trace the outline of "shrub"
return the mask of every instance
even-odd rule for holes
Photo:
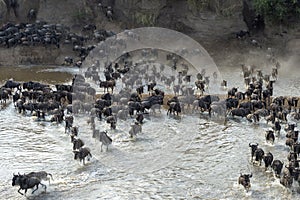
[[[266,20],[270,21],[271,23],[275,23],[286,24],[295,19],[299,19],[300,13],[300,2],[297,0],[253,0],[254,6],[256,11],[260,14],[264,16]]]

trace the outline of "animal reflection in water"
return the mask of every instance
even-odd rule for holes
[[[37,190],[38,190],[39,185],[43,186],[46,193],[46,185],[42,184],[40,179],[37,177],[32,177],[24,175],[19,175],[21,174],[15,175],[14,173],[12,181],[12,186],[19,185],[20,187],[18,191],[20,194],[24,195],[24,194],[19,191],[21,190],[25,190],[25,194],[26,196],[27,190],[28,189],[33,189],[32,194]],[[32,188],[36,187],[35,188],[35,189]]]

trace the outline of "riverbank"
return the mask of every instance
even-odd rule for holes
[[[197,41],[207,50],[218,66],[240,66],[241,63],[260,65],[268,53],[266,49],[271,49],[274,56],[283,59],[299,50],[296,40],[299,40],[300,36],[299,26],[296,25],[288,30],[282,27],[272,27],[268,25],[264,31],[259,33],[255,33],[251,32],[251,36],[241,39],[237,39],[235,33],[241,30],[247,29],[244,12],[245,6],[242,2],[237,0],[213,1],[203,5],[193,4],[196,1],[187,1],[183,0],[171,1],[166,0],[160,1],[118,0],[110,1],[104,0],[100,1],[92,0],[85,1],[81,0],[75,2],[68,0],[61,4],[59,0],[47,1],[34,0],[34,1],[19,0],[19,7],[15,10],[5,11],[6,15],[0,18],[0,22],[7,23],[5,22],[21,23],[19,22],[33,23],[25,16],[31,7],[37,10],[36,20],[44,21],[50,24],[60,24],[69,28],[70,32],[83,35],[82,29],[86,24],[95,25],[98,29],[110,30],[116,33],[121,32],[126,29],[131,29],[139,27],[155,26],[167,28],[179,31],[191,37]],[[61,44],[59,49],[54,46],[50,47],[36,46],[19,46],[12,48],[0,48],[0,65],[5,66],[11,66],[32,64],[41,65],[61,65],[64,61],[65,56],[77,57],[70,45],[65,45]],[[114,17],[112,21],[107,18],[105,13],[109,6],[114,10]],[[101,6],[97,3],[101,1]],[[3,10],[7,9],[3,6]]]

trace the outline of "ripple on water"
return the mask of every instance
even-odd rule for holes
[[[248,161],[250,153],[249,142],[258,142],[263,149],[270,151],[279,159],[286,160],[286,154],[288,150],[285,146],[284,137],[280,137],[273,145],[266,145],[263,135],[266,126],[263,122],[256,126],[248,123],[241,119],[230,119],[226,129],[223,124],[201,118],[197,115],[189,116],[184,115],[179,119],[167,117],[165,111],[161,114],[146,121],[143,127],[143,133],[138,135],[136,141],[129,140],[128,135],[130,120],[119,122],[117,131],[110,131],[108,125],[104,122],[97,122],[97,127],[102,130],[108,129],[110,135],[113,139],[113,144],[109,147],[109,151],[100,152],[100,143],[92,138],[91,130],[85,122],[85,118],[75,119],[75,124],[80,126],[79,135],[92,150],[93,158],[84,166],[73,159],[72,147],[69,136],[64,133],[64,125],[57,125],[44,122],[36,122],[34,118],[18,114],[12,104],[0,111],[0,145],[2,149],[0,168],[0,186],[1,195],[7,199],[24,199],[17,192],[17,188],[11,186],[12,174],[19,172],[23,173],[35,170],[46,170],[52,173],[54,177],[54,183],[48,186],[47,193],[39,193],[31,195],[32,199],[151,199],[274,199],[296,199],[300,195],[296,192],[289,192],[280,185],[279,181],[264,171],[264,167],[252,166]],[[245,193],[243,188],[236,183],[240,172],[246,173],[253,171],[252,186],[250,193]],[[285,86],[297,89],[299,81],[293,79],[285,84],[275,84],[276,94],[292,94],[290,90],[284,90]],[[238,81],[229,84],[236,84],[243,88],[242,82]],[[228,77],[233,75],[229,72]]]

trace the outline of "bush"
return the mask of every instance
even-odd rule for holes
[[[192,9],[196,11],[200,11],[208,7],[209,5],[209,0],[187,0],[188,6]]]
[[[287,24],[288,23],[292,20],[297,19],[299,19],[300,13],[300,2],[297,0],[253,0],[254,5],[255,9],[257,12],[265,17],[265,19],[273,23]]]

